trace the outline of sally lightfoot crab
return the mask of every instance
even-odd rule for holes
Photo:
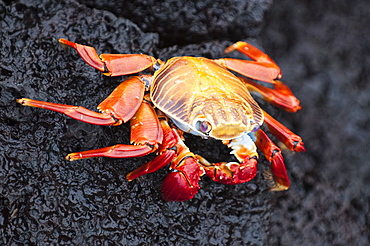
[[[130,121],[131,133],[130,138],[131,144],[120,144],[103,148],[68,154],[65,158],[70,161],[93,157],[108,157],[117,158],[140,157],[154,152],[158,155],[154,159],[129,173],[127,179],[132,180],[145,174],[153,172],[169,164],[172,171],[164,180],[162,187],[162,197],[168,201],[183,201],[193,198],[200,188],[199,183],[201,176],[205,174],[215,181],[227,184],[236,184],[248,182],[255,177],[257,170],[257,146],[271,163],[271,171],[274,182],[273,190],[284,190],[289,188],[290,183],[280,149],[270,140],[260,127],[264,122],[270,132],[274,135],[291,150],[299,152],[305,150],[301,138],[293,133],[261,109],[249,92],[253,92],[272,104],[293,113],[301,108],[299,101],[285,84],[279,80],[282,76],[280,68],[270,57],[255,47],[245,42],[238,42],[227,48],[225,52],[238,50],[253,60],[242,60],[227,58],[212,60],[201,57],[174,57],[165,62],[148,55],[140,54],[103,54],[99,56],[93,47],[78,44],[61,38],[60,43],[74,48],[86,63],[109,76],[118,76],[134,74],[119,85],[98,107],[100,113],[81,107],[46,102],[23,98],[16,101],[22,105],[43,108],[62,113],[70,117],[87,123],[99,125],[118,125]],[[207,138],[213,138],[219,140],[232,149],[231,153],[239,162],[228,162],[210,163],[201,156],[193,154],[184,144],[182,136],[184,132]],[[272,83],[274,88],[264,87],[262,83]],[[140,73],[149,70],[149,74]],[[228,70],[235,72],[238,76]]]

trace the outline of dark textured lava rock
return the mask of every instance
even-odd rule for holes
[[[150,0],[124,1],[103,1],[89,0],[87,1],[78,1],[88,6],[107,10],[118,16],[130,19],[142,29],[147,32],[156,32],[160,37],[159,46],[164,47],[172,45],[185,45],[193,43],[200,43],[215,40],[231,40],[236,41],[250,37],[256,37],[262,28],[265,11],[271,6],[273,0],[236,0],[216,1],[212,0],[194,1],[189,1],[167,0],[162,1]]]
[[[290,124],[304,138],[308,153],[295,155],[288,163],[293,185],[289,192],[279,193],[277,208],[273,211],[269,245],[370,245],[370,154],[369,150],[370,142],[370,46],[369,25],[370,3],[366,1],[297,1],[284,0],[276,3],[269,13],[267,25],[268,27],[261,36],[268,53],[273,55],[284,71],[284,78],[301,100],[303,108],[298,114],[292,115]]]

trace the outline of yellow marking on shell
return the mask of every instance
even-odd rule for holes
[[[239,136],[245,131],[252,131],[251,121],[261,125],[263,121],[263,117],[262,112],[258,105],[251,96],[246,86],[235,76],[225,68],[209,59],[192,57],[174,57],[166,62],[154,75],[151,90],[151,101],[164,113],[182,124],[190,126],[194,128],[196,119],[205,119],[212,125],[212,131],[208,134],[212,137],[218,139],[232,139]]]

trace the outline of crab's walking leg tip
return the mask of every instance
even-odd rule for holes
[[[224,53],[229,53],[241,47],[242,45],[243,47],[243,42],[239,41],[231,45],[224,50]]]
[[[78,156],[77,156],[73,153],[68,154],[65,158],[65,159],[69,161],[73,161],[79,159]]]
[[[270,187],[270,191],[284,191],[289,189],[290,187],[291,186],[277,185],[277,184],[271,188]]]
[[[28,105],[27,104],[26,101],[27,103],[27,99],[26,98],[22,98],[20,99],[16,99],[16,102],[24,106]]]
[[[294,147],[294,151],[297,152],[305,152],[306,150],[305,146],[304,148],[304,143],[301,141],[297,141],[297,143],[295,143]]]
[[[73,47],[74,48],[76,48],[76,43],[70,41],[63,38],[60,38],[59,41],[61,44]]]
[[[22,106],[26,106],[36,107],[38,106],[35,106],[35,102],[39,102],[38,101],[26,98],[19,98],[21,99],[16,99],[16,102],[22,105]]]

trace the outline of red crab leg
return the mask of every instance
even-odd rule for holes
[[[41,101],[34,100],[32,99],[23,98],[15,100],[24,106],[29,106],[51,110],[57,112],[62,113],[70,117],[87,123],[99,125],[119,125],[121,122],[117,121],[109,115],[92,111],[80,106],[76,106],[60,104]]]
[[[167,201],[185,201],[193,198],[195,194],[197,194],[200,188],[199,182],[201,177],[204,173],[203,169],[200,165],[197,158],[188,150],[184,149],[182,153],[179,153],[179,156],[173,161],[171,165],[171,169],[173,169],[173,172],[169,173],[164,180],[162,186],[162,198]]]
[[[144,70],[152,66],[156,63],[156,59],[150,56],[142,54],[101,54],[99,57],[96,51],[93,47],[83,45],[72,42],[62,38],[58,41],[63,44],[74,48],[79,54],[84,61],[91,66],[99,70],[108,76],[118,76],[136,73]]]
[[[82,159],[96,157],[122,158],[139,157],[144,156],[152,152],[153,150],[154,149],[150,146],[146,145],[132,145],[118,144],[116,145],[102,148],[85,151],[79,152],[71,153],[66,156],[66,160],[72,161]]]
[[[134,77],[130,77],[120,84],[104,101],[99,104],[97,108],[101,111],[105,113],[113,116],[117,119],[126,122],[132,118],[137,111],[140,106],[143,99],[144,94],[145,90],[145,82],[143,78],[136,76]]]
[[[170,173],[165,179],[162,186],[162,196],[165,201],[184,201],[193,198],[200,188],[199,184],[200,176],[202,176],[204,172],[193,153],[191,153],[182,141],[176,130],[170,128],[167,122],[167,119],[161,116],[160,121],[164,134],[163,142],[157,151],[160,154],[154,158],[154,159],[131,172],[126,176],[129,181],[145,174],[154,172],[171,163],[171,169],[176,170]]]
[[[178,134],[179,140],[175,146],[176,150],[176,158],[172,162],[170,167],[173,171],[167,175],[163,182],[162,187],[162,198],[167,201],[183,201],[191,199],[197,194],[200,187],[199,182],[201,176],[205,173],[203,168],[200,164],[195,156],[186,146],[180,138]]]
[[[130,141],[135,145],[129,145],[119,144],[112,146],[99,149],[85,151],[81,152],[71,153],[66,156],[66,159],[71,161],[79,159],[89,158],[94,157],[108,157],[115,158],[138,157],[146,155],[154,151],[158,148],[158,144],[162,143],[163,136],[163,132],[155,112],[153,108],[147,102],[143,102],[133,118],[132,118],[130,122],[131,126],[131,136]]]
[[[203,165],[207,175],[213,180],[220,183],[232,185],[233,184],[238,184],[247,182],[251,180],[256,176],[257,170],[257,159],[258,155],[256,151],[256,147],[254,143],[250,137],[246,134],[234,139],[227,143],[225,142],[228,146],[233,149],[232,153],[239,161],[239,163],[235,162],[230,162],[210,163],[201,156],[197,156],[199,162]]]
[[[246,83],[247,87],[248,87],[249,91],[258,93],[264,100],[268,102],[289,112],[295,112],[300,109],[301,109],[300,102],[294,95],[288,86],[279,80],[275,80],[274,89],[263,86],[247,78],[237,77],[241,80]]]
[[[131,181],[139,177],[149,173],[152,173],[162,168],[167,165],[174,159],[176,155],[175,150],[169,150],[155,157],[154,158],[154,159],[149,162],[130,172],[130,173],[126,175],[127,180]]]
[[[263,153],[266,158],[271,164],[271,170],[275,184],[275,186],[270,189],[276,191],[285,190],[290,187],[290,182],[285,165],[283,155],[282,157],[281,151],[269,138],[263,130],[259,129],[258,131],[253,134],[257,137],[255,142],[257,146]]]
[[[267,126],[270,132],[275,136],[288,147],[288,149],[292,150],[293,151],[300,152],[305,151],[304,144],[301,137],[295,134],[291,131],[285,126],[264,111],[263,110],[264,116],[264,122]]]
[[[31,106],[50,110],[65,114],[70,117],[87,123],[99,125],[119,125],[123,122],[126,122],[131,119],[138,109],[142,101],[145,90],[145,82],[141,77],[136,76],[129,78],[120,84],[97,108],[104,113],[98,113],[80,106],[76,106],[68,105],[46,102],[23,98],[21,99],[17,99],[17,102],[25,106]]]
[[[164,118],[160,118],[159,121],[161,125],[163,132],[163,140],[157,151],[158,154],[154,159],[147,163],[141,166],[128,174],[126,177],[129,181],[131,181],[136,178],[146,174],[154,172],[169,164],[176,155],[175,148],[173,148],[177,143],[179,139],[178,137],[169,126]]]
[[[235,162],[228,162],[210,163],[202,157],[197,155],[198,160],[204,167],[207,176],[213,180],[220,183],[231,185],[245,183],[251,180],[256,176],[257,172],[257,160],[256,156],[252,157],[246,157],[243,162],[239,163]]]
[[[250,61],[228,58],[220,59],[216,60],[222,65],[229,69],[241,74],[247,77],[271,83],[275,83],[275,79],[281,79],[282,75],[281,71],[278,65],[266,54],[259,49],[252,45],[245,42],[240,41],[236,43],[225,49],[225,53],[228,53],[234,50],[237,50],[241,52],[254,60],[255,61]]]

